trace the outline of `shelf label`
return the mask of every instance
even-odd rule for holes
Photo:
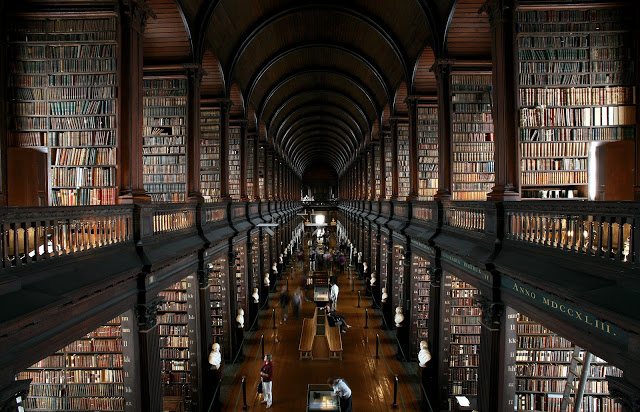
[[[491,275],[485,271],[469,263],[458,257],[444,251],[440,254],[442,258],[450,262],[456,266],[473,275],[478,279],[482,281],[491,284]]]
[[[530,303],[547,311],[559,315],[559,317],[566,319],[579,326],[586,327],[590,331],[595,332],[612,340],[625,344],[628,342],[628,335],[618,327],[606,321],[604,321],[592,314],[542,292],[514,281],[502,276],[501,279],[502,288],[511,293],[525,299]]]

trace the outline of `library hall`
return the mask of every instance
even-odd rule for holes
[[[225,412],[246,411],[603,412],[640,412],[640,0],[0,0],[0,412]]]

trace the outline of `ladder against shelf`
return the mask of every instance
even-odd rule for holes
[[[573,359],[586,357],[585,351],[577,347],[569,340],[556,334],[539,323],[519,313],[517,323],[516,370],[516,409],[528,411],[532,409],[547,412],[561,411],[566,384],[571,376],[569,371],[576,368],[578,363]],[[599,358],[593,356],[587,368],[587,373],[584,378],[584,410],[595,411],[622,412],[622,407],[609,397],[605,375],[622,376],[622,371]],[[573,407],[568,405],[566,412],[573,412]],[[579,375],[583,368],[578,368],[577,374]]]
[[[636,103],[635,67],[632,55],[634,12],[622,6],[613,4],[607,7],[543,11],[521,6],[517,14],[519,31],[517,35],[519,71],[520,139],[520,160],[522,198],[563,199],[595,199],[594,179],[600,170],[598,163],[590,160],[597,146],[604,142],[635,139]]]
[[[47,204],[54,206],[95,205],[115,204],[117,195],[116,180],[117,116],[117,20],[114,13],[99,13],[91,17],[85,17],[48,13],[44,15],[18,15],[10,17],[7,32],[8,36],[9,54],[14,58],[8,73],[8,89],[10,118],[8,132],[9,147],[33,147],[46,148],[47,184]],[[24,184],[27,176],[9,176],[17,184]]]

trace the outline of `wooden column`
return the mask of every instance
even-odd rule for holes
[[[397,164],[398,154],[398,147],[397,130],[398,122],[395,118],[390,121],[391,131],[391,147],[392,169],[392,191],[391,200],[398,200],[399,185],[398,162]]]
[[[377,143],[372,141],[369,152],[370,156],[369,161],[371,165],[371,173],[369,179],[370,179],[369,183],[371,188],[370,196],[369,197],[369,201],[375,201],[375,193],[376,189],[375,182],[375,150]]]
[[[235,260],[238,253],[233,249],[233,245],[229,245],[230,249],[227,255],[228,260],[227,263],[228,265],[227,269],[228,277],[227,281],[229,286],[228,288],[229,292],[227,300],[229,310],[228,315],[229,317],[227,325],[230,331],[229,338],[230,336],[230,351],[231,359],[235,359],[240,343],[236,331],[237,327],[236,318],[238,308],[237,295],[236,272],[236,267]]]
[[[411,96],[406,99],[406,103],[408,108],[408,120],[409,128],[408,132],[409,146],[409,166],[410,188],[407,200],[418,200],[418,149],[417,126],[418,119],[417,112],[417,105],[418,101],[415,97]]]
[[[505,412],[514,410],[515,388],[515,347],[508,342],[516,338],[516,326],[515,311],[505,307],[503,303],[490,300],[479,294],[475,299],[482,309],[480,341],[480,354],[478,374],[478,406],[480,411],[488,411]],[[513,350],[507,351],[509,345]]]
[[[188,97],[187,104],[187,134],[188,138],[187,143],[187,177],[188,181],[187,188],[189,201],[203,202],[204,200],[200,190],[200,95],[201,83],[203,72],[201,67],[198,66],[187,69],[187,93]]]
[[[241,194],[240,192],[241,201],[245,202],[249,200],[248,196],[247,181],[247,138],[247,130],[248,120],[241,120],[240,123],[240,186]]]
[[[492,71],[493,97],[492,114],[494,126],[494,144],[495,185],[487,196],[488,200],[502,201],[507,200],[519,200],[520,196],[518,179],[519,175],[518,170],[516,107],[518,102],[516,76],[518,70],[516,58],[514,54],[515,47],[514,16],[515,0],[487,0],[480,9],[488,13],[491,27],[492,47]]]
[[[273,166],[272,169],[273,173],[272,180],[272,190],[273,198],[276,202],[280,200],[279,179],[279,162],[277,154],[274,149],[272,157]]]
[[[434,196],[434,200],[450,200],[452,197],[452,178],[451,137],[451,108],[450,85],[451,70],[454,60],[450,59],[437,59],[431,69],[435,73],[437,81],[438,107],[438,141],[439,157],[438,190]]]
[[[380,171],[380,194],[376,200],[380,201],[386,198],[386,177],[385,170],[386,166],[385,159],[385,136],[384,132],[380,131],[379,133],[380,157],[381,170]]]
[[[409,241],[402,251],[404,261],[402,269],[404,281],[399,289],[400,295],[396,306],[401,306],[403,310],[404,320],[401,327],[397,329],[398,333],[398,340],[403,352],[408,359],[411,355],[410,351],[411,323],[412,315],[411,317],[412,305],[405,305],[406,301],[411,299],[411,289],[412,253],[409,249]]]
[[[228,138],[229,130],[229,110],[232,103],[226,99],[221,99],[220,102],[220,195],[221,201],[229,202],[231,199],[229,192],[229,142]]]
[[[138,389],[137,401],[140,406],[140,410],[151,411],[158,411],[162,410],[162,395],[161,374],[160,343],[159,328],[157,324],[157,313],[158,307],[162,302],[162,298],[157,296],[151,300],[137,305],[136,310],[137,324],[133,325],[135,329],[134,336],[137,335],[137,340],[134,344],[134,358],[138,361],[134,364],[138,368],[135,374],[140,380],[135,384]]]
[[[435,267],[432,271],[430,278],[429,301],[428,328],[428,340],[429,350],[432,356],[431,361],[427,364],[426,379],[429,384],[426,389],[428,398],[432,408],[435,411],[442,408],[442,404],[446,404],[447,398],[440,395],[444,392],[438,389],[443,386],[447,387],[447,382],[439,382],[440,377],[444,376],[438,368],[441,363],[441,347],[450,343],[441,341],[441,332],[443,316],[449,317],[449,314],[443,314],[441,310],[441,301],[444,297],[442,291],[443,272],[441,268]]]
[[[265,200],[270,202],[272,194],[271,192],[272,188],[270,186],[270,181],[271,177],[268,172],[269,170],[268,163],[269,165],[269,150],[268,143],[261,141],[260,144],[261,150],[264,150],[264,171],[263,169],[264,176],[264,180]]]
[[[260,201],[259,188],[259,135],[253,133],[251,142],[253,145],[253,150],[254,154],[253,161],[253,193],[251,194],[255,202],[256,201]]]
[[[635,145],[635,174],[634,197],[636,201],[640,200],[640,104],[636,104],[636,122]],[[640,102],[640,24],[635,24],[634,39],[632,46],[635,51],[635,55],[636,59],[635,64],[635,80],[636,85],[635,92],[636,93],[635,102]],[[634,8],[636,22],[640,21],[640,5],[636,4]]]
[[[266,176],[268,174],[268,183],[270,187],[269,194],[269,200],[274,201],[276,200],[275,191],[275,168],[274,151],[272,147],[267,147],[267,159],[266,157],[267,164],[271,164],[271,173],[265,173]],[[266,171],[268,171],[270,167],[266,166]]]
[[[387,323],[392,329],[395,324],[394,319],[395,308],[393,306],[393,286],[394,258],[393,241],[390,233],[388,239],[386,240],[387,252],[386,260],[387,264],[386,284],[388,296],[386,304],[383,305],[382,314]]]
[[[0,113],[4,113],[0,118],[0,208],[8,204],[7,192],[8,184],[6,173],[8,137],[7,139],[8,118],[5,114],[9,113],[7,89],[4,85],[8,85],[8,65],[4,63],[8,61],[8,48],[6,30],[2,30],[3,35],[0,39],[0,62],[3,62],[2,67],[0,67],[0,83],[4,87],[0,87]],[[7,26],[6,21],[8,17],[4,10],[7,2],[0,2],[0,20],[6,28]],[[13,385],[13,381],[7,385]]]
[[[126,1],[121,3],[121,38],[120,47],[121,51],[119,64],[120,68],[119,107],[120,111],[119,116],[120,128],[117,154],[118,158],[117,179],[120,189],[118,203],[150,203],[151,199],[144,189],[143,182],[143,137],[143,100],[142,96],[143,80],[143,36],[147,15],[137,2]]]
[[[208,357],[213,342],[212,335],[211,307],[209,281],[209,269],[206,265],[203,269],[198,269],[197,276],[199,300],[200,304],[197,309],[199,313],[198,325],[201,338],[199,342],[202,358],[201,367],[204,368],[201,381],[202,394],[204,407],[207,408],[211,404],[213,393],[215,389],[213,376],[208,366]]]

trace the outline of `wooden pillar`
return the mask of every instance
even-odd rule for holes
[[[640,104],[636,104],[636,122],[635,145],[635,174],[634,197],[636,201],[640,200]],[[636,83],[635,92],[635,102],[640,102],[640,25],[635,23],[635,34],[632,46],[635,51],[635,85]],[[636,22],[640,21],[640,5],[636,3],[634,9]]]
[[[397,306],[402,306],[404,318],[405,319],[400,328],[397,328],[398,338],[399,343],[405,356],[409,359],[411,355],[410,351],[411,323],[412,318],[411,313],[412,308],[411,305],[406,305],[407,300],[411,300],[411,290],[410,288],[412,272],[412,253],[410,249],[409,250],[410,244],[409,241],[402,251],[403,259],[403,267],[402,267],[404,283],[399,288],[400,295],[398,298]]]
[[[276,200],[275,189],[275,168],[274,151],[272,147],[268,147],[267,152],[267,164],[271,166],[266,168],[271,173],[268,173],[268,179],[269,179],[268,183],[270,187],[269,194],[269,200],[274,201]]]
[[[229,110],[232,103],[226,99],[221,99],[220,102],[220,195],[221,201],[229,202],[231,199],[229,192],[229,142],[228,138],[229,130]]]
[[[408,132],[409,146],[409,172],[410,184],[409,193],[406,200],[418,200],[418,148],[417,125],[418,120],[417,111],[417,106],[418,100],[412,96],[406,99],[406,103],[408,108],[408,120],[409,128]]]
[[[200,304],[197,309],[199,313],[198,325],[201,338],[199,342],[202,359],[200,363],[204,369],[201,380],[202,384],[201,389],[202,389],[203,405],[207,408],[211,403],[213,396],[213,392],[215,389],[213,375],[210,373],[208,365],[208,358],[213,342],[212,335],[211,306],[209,282],[210,267],[206,266],[202,269],[199,269],[197,273],[198,288],[199,300]]]
[[[369,179],[370,179],[369,183],[371,190],[369,198],[370,202],[375,200],[376,185],[375,187],[375,154],[376,150],[375,149],[377,144],[373,141],[371,144],[369,153],[370,155],[369,161],[371,165],[371,173]]]
[[[259,144],[259,134],[253,134],[252,137],[251,144],[253,144],[253,149],[254,155],[252,160],[253,162],[253,193],[249,195],[251,195],[254,201],[260,201],[259,186],[259,149],[260,151]]]
[[[386,241],[387,252],[386,261],[387,263],[386,284],[388,296],[386,304],[383,305],[382,314],[388,326],[392,328],[395,324],[394,319],[395,308],[393,306],[393,281],[394,263],[393,256],[394,258],[393,241],[391,237],[391,233],[390,232]]]
[[[391,131],[391,148],[392,170],[392,191],[391,200],[398,200],[399,185],[398,162],[397,163],[398,155],[398,143],[397,134],[398,122],[395,118],[390,121]]]
[[[188,138],[187,143],[187,180],[188,184],[187,188],[189,201],[203,202],[204,201],[200,188],[200,98],[201,82],[203,74],[201,67],[187,68],[187,93],[188,97],[187,104],[187,134]]]
[[[150,203],[151,199],[144,189],[143,182],[143,137],[143,100],[142,96],[143,80],[143,35],[147,16],[145,11],[135,2],[128,1],[121,4],[121,40],[120,44],[121,56],[119,64],[120,68],[119,106],[120,110],[119,117],[120,124],[117,154],[118,158],[117,179],[120,189],[118,203]]]
[[[249,200],[248,196],[247,181],[247,165],[248,167],[247,159],[248,155],[247,144],[248,144],[247,139],[247,130],[248,120],[241,120],[240,123],[240,189],[241,193],[240,194],[241,201],[245,202]]]
[[[230,340],[230,351],[231,359],[235,359],[237,353],[240,345],[236,331],[237,327],[236,321],[237,309],[239,308],[237,300],[237,295],[236,268],[235,260],[238,254],[233,248],[233,245],[229,245],[230,249],[227,255],[228,259],[228,265],[227,269],[228,277],[227,281],[229,286],[228,302],[229,312],[228,311],[229,320],[228,327],[231,333],[229,334]]]
[[[272,189],[270,185],[270,181],[271,177],[269,173],[269,166],[268,168],[270,157],[270,150],[266,142],[262,141],[260,144],[262,150],[264,150],[264,171],[263,169],[264,176],[264,180],[265,200],[269,202],[272,198]]]
[[[514,53],[515,47],[514,18],[515,0],[487,0],[480,9],[488,13],[490,22],[492,42],[492,71],[493,97],[492,114],[494,126],[494,150],[495,184],[491,191],[487,196],[488,200],[502,201],[507,200],[519,200],[519,169],[517,149],[517,135],[516,110],[518,98],[517,93],[516,73],[518,72],[517,62]]]
[[[505,307],[503,303],[490,300],[479,294],[476,299],[482,310],[481,322],[480,345],[478,379],[478,406],[480,411],[488,411],[505,412],[514,410],[515,388],[515,345],[510,343],[516,340],[516,311]]]
[[[279,179],[279,162],[277,152],[273,151],[272,159],[273,165],[272,172],[273,170],[272,183],[272,188],[273,198],[276,202],[280,200]]]
[[[434,200],[450,200],[452,197],[452,164],[451,143],[452,139],[451,132],[451,111],[450,84],[451,70],[454,60],[450,59],[437,59],[431,69],[435,73],[437,81],[438,107],[438,139],[439,161],[438,184],[438,190],[434,196]]]
[[[140,410],[151,411],[158,411],[162,410],[162,395],[161,374],[160,343],[159,328],[157,324],[157,310],[163,299],[157,296],[151,300],[137,305],[136,310],[137,324],[133,325],[136,330],[134,336],[137,335],[137,339],[134,343],[134,357],[137,361],[135,364],[137,368],[135,375],[140,378],[136,385],[138,389],[138,395],[137,400],[140,406]]]
[[[444,386],[447,388],[447,382],[439,382],[440,377],[444,375],[437,369],[441,364],[441,347],[450,342],[441,342],[441,335],[442,321],[444,316],[449,317],[449,314],[442,313],[441,308],[441,299],[443,299],[442,288],[443,272],[441,268],[435,267],[432,271],[430,278],[429,299],[428,330],[428,340],[429,350],[432,356],[431,361],[427,364],[426,379],[429,384],[426,388],[428,398],[431,406],[434,411],[446,404],[447,398],[440,395],[444,392],[438,388]]]
[[[380,171],[380,194],[377,199],[379,201],[386,199],[386,176],[385,171],[386,167],[385,156],[385,136],[384,132],[380,131],[379,133],[380,157],[381,170]]]

